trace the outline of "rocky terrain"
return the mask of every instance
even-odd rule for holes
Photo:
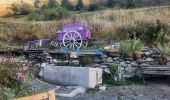
[[[69,98],[57,97],[57,100],[170,100],[170,94],[169,96],[170,90],[170,84],[168,82],[164,83],[154,82],[149,82],[146,86],[137,84],[138,85],[122,86],[115,86],[109,87],[106,91],[98,92],[88,93],[84,94],[80,94],[76,96],[73,98]]]

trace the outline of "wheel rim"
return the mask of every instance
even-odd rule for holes
[[[68,32],[64,34],[63,39],[63,45],[69,49],[71,50],[75,50],[77,48],[81,48],[82,44],[82,38],[80,34],[81,33],[79,33],[76,31],[68,31]]]

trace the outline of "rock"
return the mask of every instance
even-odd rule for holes
[[[144,63],[142,62],[146,62],[142,59],[138,59],[135,61],[139,64]]]
[[[170,66],[170,62],[166,62],[168,63],[166,64]]]
[[[137,61],[133,61],[132,63],[131,61],[131,66],[134,67],[138,67],[138,63],[135,62]]]
[[[74,60],[71,62],[77,65],[79,65],[79,60]]]
[[[130,64],[132,62],[130,61],[126,61],[126,64]]]
[[[99,67],[100,67],[100,64],[94,64],[93,66],[94,68]]]
[[[101,54],[101,58],[107,58],[107,55],[103,54],[102,56]]]
[[[120,57],[122,55],[118,52],[112,52],[114,53],[110,53],[108,54],[112,57]]]
[[[170,56],[167,56],[167,60],[170,61]]]
[[[152,58],[148,58],[144,61],[149,62],[153,62],[155,60]]]
[[[109,67],[106,65],[100,65],[100,68],[104,69]]]
[[[119,57],[114,57],[113,60],[115,61],[119,61]]]
[[[127,67],[126,69],[125,67],[125,72],[123,76],[126,78],[129,78],[134,76],[136,71],[135,68],[131,67]]]
[[[160,64],[156,61],[152,62],[149,62],[150,65],[156,65]]]
[[[107,59],[106,58],[102,58],[102,62],[103,62],[107,63]]]
[[[94,63],[102,63],[102,59],[98,58],[94,58]]]
[[[159,58],[160,56],[161,55],[154,54],[150,57],[155,58]]]
[[[149,56],[154,53],[152,51],[150,48],[142,48],[141,51],[147,56]]]
[[[53,59],[52,62],[53,63],[58,63],[58,60],[57,59]]]
[[[106,85],[102,85],[104,86],[100,86],[99,89],[99,90],[103,91],[106,90],[107,86],[106,88]]]
[[[112,57],[108,57],[107,60],[107,62],[112,63],[113,63],[113,61]]]
[[[125,58],[126,61],[133,61],[135,59],[131,58]]]
[[[109,68],[105,68],[103,71],[105,72],[103,73],[111,74],[110,71],[110,69]]]
[[[143,63],[139,65],[142,67],[148,67],[152,65],[149,64]]]
[[[120,66],[118,66],[117,74],[118,75],[114,77],[115,82],[116,81],[120,81],[124,80],[123,73],[124,75],[124,68]]]
[[[148,56],[152,54],[151,52],[144,52],[144,54]]]
[[[118,61],[114,61],[113,64],[120,64],[120,62]]]
[[[120,66],[123,67],[127,67],[127,64],[124,62],[120,62]]]
[[[142,70],[140,68],[136,67],[135,77],[136,76],[140,78],[142,78]]]
[[[151,51],[155,54],[160,54],[160,50],[157,48],[151,48]]]

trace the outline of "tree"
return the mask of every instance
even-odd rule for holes
[[[48,2],[48,6],[49,8],[53,8],[57,7],[56,0],[49,0]]]
[[[89,11],[94,11],[98,9],[98,6],[95,4],[90,4],[88,10]]]
[[[134,0],[127,0],[126,3],[127,9],[131,9],[136,7]]]
[[[107,0],[107,6],[109,7],[113,7],[114,3],[114,0]]]
[[[69,0],[62,0],[61,5],[62,7],[68,9],[72,9],[71,5],[70,4]]]
[[[39,6],[40,0],[35,0],[34,2],[34,6],[35,8],[39,8]]]
[[[78,0],[78,2],[76,6],[76,10],[82,10],[84,7],[83,1],[82,0]]]

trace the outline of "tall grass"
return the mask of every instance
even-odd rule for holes
[[[55,38],[55,33],[60,27],[66,23],[76,21],[81,21],[88,25],[89,28],[91,29],[93,38],[98,38],[117,39],[118,34],[116,33],[119,33],[120,29],[128,29],[135,26],[140,22],[151,22],[153,23],[157,21],[155,20],[159,20],[161,23],[165,23],[170,25],[170,6],[166,6],[162,7],[142,8],[138,9],[120,10],[107,9],[109,10],[107,10],[94,12],[86,12],[79,14],[78,12],[76,15],[74,11],[74,16],[68,17],[70,18],[65,19],[50,21],[44,21],[32,22],[24,20],[22,21],[16,20],[18,21],[10,20],[0,19],[0,26],[4,26],[0,28],[0,39],[6,41],[7,38],[12,37],[11,41],[27,41],[32,39],[45,38]],[[123,39],[124,35],[121,35],[122,39]],[[129,32],[124,32],[127,33]]]

